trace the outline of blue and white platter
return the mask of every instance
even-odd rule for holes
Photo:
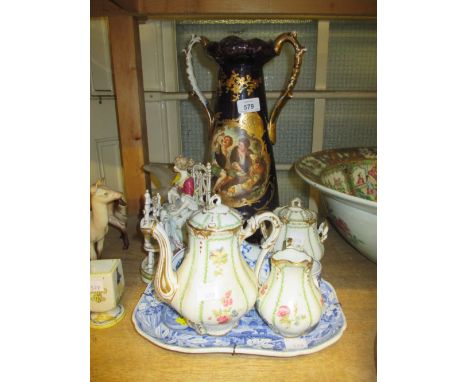
[[[238,326],[226,335],[218,337],[198,334],[185,324],[185,320],[173,309],[168,305],[157,300],[154,294],[153,283],[149,284],[135,307],[132,318],[137,332],[155,345],[171,350],[188,353],[213,353],[252,354],[279,357],[288,357],[313,353],[323,349],[338,341],[346,328],[346,320],[338,300],[334,289],[330,284],[321,278],[320,287],[324,302],[324,310],[318,325],[309,333],[297,338],[285,338],[273,332],[260,317],[254,308],[241,318]],[[243,243],[241,249],[242,255],[252,269],[260,251],[258,246]],[[177,268],[183,260],[183,250],[173,257],[173,269]],[[265,278],[269,267],[269,262],[265,261],[259,278]]]

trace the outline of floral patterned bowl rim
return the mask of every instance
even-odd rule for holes
[[[297,160],[294,164],[294,168],[297,174],[307,183],[315,187],[324,193],[362,206],[377,208],[377,202],[360,198],[356,196],[347,194],[333,189],[324,185],[321,179],[321,174],[330,167],[362,159],[377,159],[377,148],[360,147],[358,148],[353,148],[333,149],[325,150],[306,155]],[[309,162],[311,157],[323,164],[323,167],[318,167],[314,168],[315,172],[312,172],[311,166]],[[347,160],[340,157],[344,155],[351,155]]]

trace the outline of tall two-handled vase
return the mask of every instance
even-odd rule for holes
[[[238,210],[245,220],[261,211],[276,209],[279,203],[277,180],[272,146],[276,139],[276,122],[282,108],[291,97],[299,74],[303,55],[306,49],[300,45],[295,32],[281,34],[273,41],[266,42],[259,39],[244,40],[235,36],[229,36],[218,42],[210,42],[207,38],[200,36],[193,36],[185,51],[187,76],[193,90],[191,94],[202,103],[209,120],[209,159],[212,163],[213,181],[213,192],[221,196],[223,203]],[[284,42],[291,43],[295,50],[294,64],[291,77],[285,89],[281,94],[270,115],[268,114],[263,73],[263,65],[280,53]],[[211,110],[207,100],[196,84],[192,63],[192,48],[197,43],[201,44],[205,50],[219,65],[217,100],[215,110]]]

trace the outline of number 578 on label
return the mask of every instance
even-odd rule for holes
[[[238,112],[241,114],[244,113],[260,111],[260,107],[259,98],[250,98],[248,99],[238,100],[237,103]]]

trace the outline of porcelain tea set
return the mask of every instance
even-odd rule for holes
[[[346,322],[334,290],[321,276],[321,265],[328,228],[326,221],[318,225],[316,212],[302,207],[300,199],[296,197],[288,206],[278,207],[278,191],[272,145],[276,140],[276,121],[283,106],[291,98],[306,49],[300,45],[295,32],[280,34],[274,41],[246,40],[230,36],[218,42],[211,42],[204,36],[193,36],[186,50],[186,71],[193,95],[203,107],[209,120],[210,156],[211,163],[204,165],[181,156],[176,157],[173,169],[177,174],[171,185],[158,188],[167,191],[163,205],[159,193],[153,198],[147,190],[140,228],[144,238],[144,248],[149,254],[142,262],[140,272],[142,280],[148,284],[135,309],[132,318],[137,331],[152,342],[168,349],[192,353],[225,352],[279,356],[290,356],[314,352],[337,341],[346,327]],[[267,112],[262,65],[281,53],[284,43],[292,44],[295,52],[291,77],[271,113]],[[194,74],[191,51],[194,44],[201,44],[206,51],[220,66],[217,109],[212,111],[197,84]],[[261,242],[255,251],[247,241]]]
[[[255,306],[259,314],[272,330],[284,337],[299,337],[311,331],[319,322],[323,306],[319,283],[321,268],[319,260],[323,255],[323,246],[328,228],[325,221],[317,230],[317,217],[315,212],[302,208],[299,199],[294,199],[290,206],[278,208],[273,212],[266,211],[258,213],[244,222],[239,212],[223,204],[220,196],[215,194],[186,220],[185,226],[187,233],[187,245],[182,263],[176,271],[172,268],[173,250],[170,237],[162,222],[155,219],[148,231],[158,244],[159,258],[155,270],[153,284],[155,294],[158,300],[170,306],[200,335],[224,336],[237,326],[241,318]],[[254,271],[249,267],[241,254],[240,245],[260,228],[264,236]],[[271,252],[270,271],[266,280],[260,277],[262,266]],[[269,229],[266,228],[265,222],[269,222]]]

